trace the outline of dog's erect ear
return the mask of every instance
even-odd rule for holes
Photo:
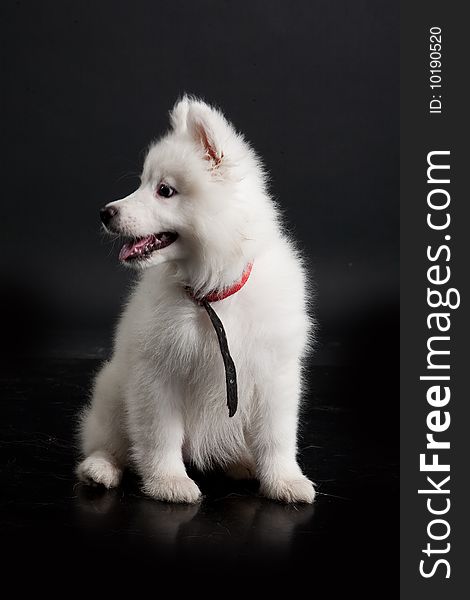
[[[224,149],[230,137],[235,133],[232,127],[227,121],[221,112],[202,101],[192,97],[185,96],[177,102],[170,113],[170,119],[173,130],[177,133],[183,133],[188,132],[191,137],[203,148],[204,156],[211,164],[212,168],[218,167],[222,161],[224,154]]]
[[[231,128],[223,115],[217,110],[202,102],[197,101],[189,104],[187,115],[187,128],[189,133],[197,143],[201,145],[204,151],[204,157],[215,167],[219,166],[224,156],[223,147],[228,135],[231,133]]]
[[[187,118],[190,100],[187,96],[185,96],[176,102],[174,106],[170,112],[170,120],[173,130],[177,132],[184,132],[187,127]]]

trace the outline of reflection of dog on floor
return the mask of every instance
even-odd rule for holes
[[[235,558],[247,553],[256,556],[258,560],[271,559],[286,559],[290,554],[296,529],[306,526],[313,518],[315,507],[306,505],[296,507],[267,502],[260,497],[243,494],[225,496],[211,503],[209,510],[200,510],[201,504],[187,505],[150,502],[142,497],[133,496],[125,503],[121,503],[119,494],[114,490],[99,493],[99,489],[79,488],[77,497],[78,515],[81,520],[80,529],[94,536],[114,528],[118,522],[120,532],[130,531],[137,535],[137,539],[152,546],[152,556],[161,555],[170,560],[187,556],[188,560],[202,559],[210,555],[211,562],[219,560],[230,564],[229,556]]]
[[[154,499],[191,503],[199,501],[200,490],[186,472],[185,459],[203,470],[218,465],[237,476],[257,476],[264,496],[286,502],[313,502],[314,486],[301,472],[296,459],[296,440],[302,364],[311,328],[306,309],[305,275],[299,255],[281,227],[278,210],[266,191],[266,178],[257,155],[220,112],[200,101],[185,97],[172,108],[170,131],[150,148],[144,165],[140,187],[128,197],[108,204],[100,212],[106,229],[125,238],[120,254],[120,262],[143,271],[118,325],[113,356],[97,376],[92,401],[80,420],[83,460],[76,471],[82,481],[117,487],[128,460],[141,476],[144,491]]]

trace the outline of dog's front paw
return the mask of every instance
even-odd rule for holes
[[[145,480],[143,488],[144,493],[157,500],[176,503],[181,503],[194,504],[201,500],[202,496],[200,491],[195,482],[186,476],[167,476],[146,481]]]
[[[315,496],[315,491],[313,483],[304,476],[291,479],[285,479],[272,481],[261,485],[261,493],[268,498],[282,502],[289,503],[313,503]]]
[[[109,489],[119,486],[122,476],[122,470],[107,454],[100,452],[95,452],[85,459],[77,466],[76,473],[79,479],[86,484],[102,485]]]

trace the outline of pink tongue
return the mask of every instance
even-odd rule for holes
[[[121,249],[119,256],[119,260],[123,261],[134,255],[142,248],[150,242],[153,241],[153,235],[151,235],[141,238],[135,242],[131,243],[125,243]]]

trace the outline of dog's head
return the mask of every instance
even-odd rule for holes
[[[154,266],[166,261],[175,261],[185,274],[186,279],[196,290],[213,289],[220,285],[222,274],[236,278],[253,255],[259,235],[260,224],[275,218],[273,208],[265,192],[265,179],[259,160],[248,144],[219,111],[198,100],[185,97],[175,105],[170,114],[171,127],[168,133],[151,146],[144,163],[140,187],[128,197],[108,204],[101,211],[101,219],[107,231],[124,236],[125,242],[120,253],[121,263],[140,268]]]

